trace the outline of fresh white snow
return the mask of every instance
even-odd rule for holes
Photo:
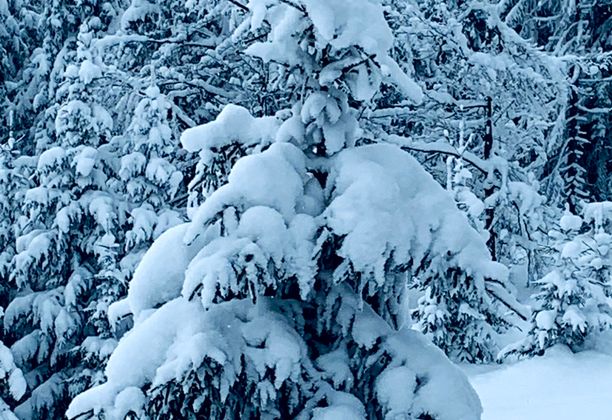
[[[479,366],[462,366],[479,396],[484,410],[482,420],[608,420],[612,418],[612,355],[597,351],[586,351],[574,354],[566,346],[557,346],[548,350],[545,355],[511,364]]]

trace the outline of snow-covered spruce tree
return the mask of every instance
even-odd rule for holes
[[[12,137],[7,140],[5,147],[0,146],[0,307],[3,308],[6,306],[9,294],[9,280],[8,282],[11,261],[14,255],[15,247],[14,248],[15,241],[13,225],[15,213],[15,173],[9,165],[12,158],[8,145],[12,140]]]
[[[104,191],[106,178],[99,146],[109,139],[112,122],[108,113],[96,101],[91,88],[100,74],[95,55],[88,47],[94,32],[101,29],[101,20],[94,16],[82,25],[74,50],[66,57],[71,61],[64,72],[65,80],[57,91],[62,104],[57,109],[52,137],[43,137],[37,148],[44,150],[38,158],[33,180],[35,186],[25,193],[23,209],[17,223],[16,255],[13,260],[11,277],[13,292],[4,317],[5,344],[10,344],[16,363],[24,373],[28,386],[24,401],[14,410],[20,418],[47,418],[61,416],[72,396],[90,384],[94,377],[99,355],[112,349],[113,339],[104,344],[82,342],[86,336],[95,334],[99,327],[100,311],[96,298],[98,286],[108,280],[106,273],[113,262],[107,258],[114,245],[112,231],[117,218],[113,197]],[[56,138],[56,142],[49,146],[46,141]]]
[[[509,327],[513,321],[507,315],[507,309],[522,315],[523,310],[511,295],[506,284],[507,274],[501,265],[495,269],[491,267],[465,267],[462,260],[465,256],[449,249],[444,253],[430,254],[415,272],[416,286],[423,292],[418,301],[418,306],[412,313],[417,329],[425,334],[452,359],[474,363],[490,362],[494,359],[499,349],[495,340],[496,335]],[[467,234],[455,231],[450,227],[442,233],[454,242],[456,235]],[[469,241],[481,242],[482,238],[474,231],[470,231]],[[481,258],[490,257],[485,248],[477,250]],[[510,303],[509,308],[502,307],[502,302]]]
[[[16,126],[16,138],[23,139],[18,143],[22,151],[29,154],[40,153],[54,143],[54,122],[57,103],[61,101],[57,96],[57,89],[63,82],[63,74],[70,61],[70,53],[74,51],[74,41],[81,25],[87,18],[98,17],[105,27],[115,19],[117,11],[122,0],[79,0],[49,1],[34,0],[26,2],[18,1],[12,3],[19,8],[19,13],[20,37],[24,41],[26,54],[31,54],[22,62],[18,80],[11,87],[9,94],[11,107],[14,111]],[[46,141],[46,146],[35,151],[33,146],[41,146]]]
[[[9,131],[13,130],[15,110],[12,107],[10,97],[14,89],[14,86],[19,85],[23,64],[29,52],[28,47],[29,35],[27,26],[22,22],[28,18],[28,11],[25,6],[21,11],[22,5],[17,2],[7,1],[3,1],[0,5],[0,106],[3,111],[0,115],[0,138],[4,144],[9,136]]]
[[[9,130],[9,138],[6,145],[0,148],[0,322],[4,316],[4,309],[11,295],[9,279],[10,264],[15,252],[13,224],[15,220],[15,202],[21,198],[19,188],[23,185],[16,181],[16,173],[13,167],[8,166],[14,158],[8,145],[13,143],[12,134]],[[10,349],[4,345],[1,339],[3,329],[0,324],[0,419],[12,420],[16,418],[10,407],[25,394],[26,386],[22,371],[15,365],[13,356]]]
[[[13,16],[13,11],[5,1],[0,7],[0,105],[3,110],[2,115],[0,115],[0,138],[3,142],[8,138],[9,124],[9,113],[8,86],[11,80],[15,77],[19,67],[18,60],[20,51],[23,46],[20,42],[18,20]]]
[[[250,1],[249,18],[243,30],[264,30],[266,37],[248,47],[246,54],[277,63],[287,86],[301,86],[286,119],[245,118],[244,110],[230,106],[212,123],[186,132],[182,140],[188,150],[199,150],[234,140],[275,139],[267,149],[236,161],[226,184],[213,193],[196,211],[191,222],[174,227],[162,234],[144,256],[131,281],[126,302],[135,319],[134,329],[123,337],[106,367],[107,382],[78,396],[69,407],[67,417],[142,418],[382,418],[477,419],[480,412],[477,398],[460,372],[406,323],[407,274],[418,266],[429,267],[441,253],[463,271],[473,273],[473,284],[482,291],[483,275],[496,276],[502,267],[490,261],[484,244],[444,189],[410,156],[393,145],[356,146],[362,135],[354,105],[368,102],[383,80],[399,84],[412,100],[420,100],[420,91],[386,54],[393,40],[379,4],[366,0],[330,2],[304,0],[292,2]]]
[[[173,210],[172,201],[182,186],[183,176],[173,164],[177,158],[178,139],[172,136],[175,130],[170,103],[157,86],[152,85],[145,89],[145,94],[134,111],[131,122],[125,134],[112,139],[106,152],[115,160],[113,178],[106,183],[122,202],[121,209],[128,213],[120,218],[124,223],[115,225],[116,240],[121,249],[117,250],[120,285],[108,283],[109,290],[99,303],[106,309],[102,312],[107,316],[110,304],[125,296],[125,285],[132,275],[142,256],[154,239],[167,229],[184,221],[179,212]],[[111,324],[123,315],[119,305],[111,314]]]
[[[19,157],[17,152],[10,147],[15,143],[12,129],[11,119],[9,119],[9,136],[5,144],[0,145],[0,321],[3,319],[4,310],[15,295],[14,285],[11,281],[12,261],[16,254],[16,232],[15,227],[20,217],[24,198],[29,186],[28,179],[32,172],[32,159],[28,157]],[[0,322],[0,342],[4,340],[4,332]]]
[[[584,346],[585,340],[594,332],[610,328],[612,324],[612,237],[612,202],[586,204],[581,218],[568,212],[561,218],[559,231],[550,233],[554,238],[558,256],[556,267],[539,281],[540,292],[534,297],[538,305],[532,316],[532,327],[524,340],[503,350],[501,356],[542,354],[547,348],[557,344],[564,344],[574,351],[580,351]]]

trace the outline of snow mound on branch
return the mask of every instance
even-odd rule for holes
[[[560,225],[561,229],[566,230],[579,230],[583,224],[583,220],[580,216],[569,214],[571,213],[566,213],[561,217],[560,221]]]
[[[153,308],[179,296],[182,287],[186,269],[192,259],[200,249],[202,245],[201,241],[194,241],[190,244],[184,244],[182,240],[190,224],[182,224],[173,227],[164,232],[152,245],[143,257],[141,262],[136,269],[128,290],[127,302],[132,313],[137,316],[144,310]],[[120,312],[123,314],[127,311],[123,308]]]
[[[393,35],[384,18],[381,5],[370,0],[344,1],[310,0],[303,0],[302,2],[317,31],[319,42],[324,44],[328,43],[336,49],[348,48],[355,45],[361,46],[367,53],[381,55],[385,55],[392,46],[393,42]]]
[[[146,21],[147,17],[159,16],[161,13],[160,7],[145,0],[133,0],[131,5],[126,9],[121,17],[121,27],[124,31],[129,29],[131,25]]]
[[[90,84],[94,80],[102,76],[102,69],[91,61],[89,60],[85,60],[81,63],[78,74],[81,81],[85,84]]]
[[[603,202],[591,203],[585,204],[583,211],[584,220],[590,223],[592,222],[597,230],[601,230],[606,224],[612,223],[612,202],[607,201]]]
[[[85,146],[78,149],[78,152],[73,161],[77,174],[81,176],[85,177],[89,176],[92,172],[96,163],[97,155],[98,151],[94,148]]]
[[[230,104],[225,106],[221,112],[213,122],[188,129],[181,135],[181,143],[184,148],[191,152],[214,149],[218,149],[234,142],[238,142],[242,144],[249,145],[262,142],[269,143],[273,141],[275,134],[280,122],[274,117],[268,117],[256,118],[252,116],[248,110],[240,106]]]
[[[274,209],[283,215],[287,221],[293,218],[298,208],[302,205],[301,199],[304,195],[304,183],[306,175],[305,166],[305,156],[297,147],[286,143],[278,143],[272,145],[269,149],[262,153],[245,157],[236,162],[228,178],[228,183],[219,189],[198,209],[193,218],[194,222],[191,231],[194,235],[213,218],[227,207],[233,205],[239,205],[244,208],[255,206],[266,206]]]
[[[43,152],[40,156],[37,163],[37,171],[45,173],[58,167],[60,167],[66,158],[66,151],[61,147],[57,146],[49,149]]]
[[[393,252],[394,261],[401,262],[413,260],[416,266],[430,253],[452,257],[456,264],[467,274],[482,282],[484,278],[506,279],[508,274],[505,266],[491,261],[490,254],[478,233],[472,228],[464,214],[458,211],[452,198],[412,156],[393,145],[371,145],[343,151],[336,158],[336,168],[330,184],[334,189],[334,199],[324,214],[328,224],[336,234],[345,237],[339,254],[350,260],[357,271],[374,275],[379,282],[383,282],[384,264],[386,260],[380,257]]]
[[[16,365],[10,349],[5,346],[1,341],[0,344],[0,382],[6,382],[8,386],[8,390],[12,398],[19,400],[25,394],[27,386],[26,382],[21,370]],[[0,402],[2,402],[1,398]]]

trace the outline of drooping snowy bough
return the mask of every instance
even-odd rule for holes
[[[452,343],[466,346],[490,338],[490,319],[500,315],[484,287],[485,277],[505,281],[504,267],[491,261],[485,245],[446,191],[408,154],[396,146],[380,144],[358,146],[363,137],[356,106],[366,106],[384,81],[396,84],[412,101],[420,101],[420,90],[386,54],[393,41],[380,5],[370,0],[254,1],[247,4],[251,15],[242,29],[265,33],[266,40],[249,46],[247,53],[273,63],[279,83],[296,96],[295,105],[273,121],[270,117],[254,118],[243,108],[228,106],[215,122],[185,132],[182,141],[187,150],[201,151],[206,160],[224,142],[262,143],[260,149],[236,161],[226,182],[192,212],[191,222],[171,228],[157,239],[136,270],[126,299],[111,307],[111,318],[132,312],[135,327],[120,340],[106,367],[106,382],[79,395],[68,408],[67,417],[103,417],[244,419],[255,418],[345,419],[402,418],[449,420],[478,419],[481,411],[479,400],[462,373],[418,332],[411,329],[407,294],[412,275],[421,273],[431,287],[448,287],[458,307],[445,302],[426,302],[439,330],[456,323],[469,337]]]
[[[14,358],[9,348],[0,341],[0,419],[5,420],[17,420],[17,418],[10,408],[6,401],[14,402],[20,399],[26,393],[26,382],[20,369],[15,365]],[[0,316],[4,315],[0,311]]]

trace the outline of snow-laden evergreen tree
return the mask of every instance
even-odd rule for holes
[[[15,143],[12,120],[9,116],[8,137],[5,143],[0,146],[0,308],[5,308],[15,294],[14,285],[11,281],[12,263],[16,253],[16,231],[15,227],[22,213],[22,204],[27,190],[30,185],[29,178],[33,171],[31,158],[22,156],[13,147]],[[0,329],[0,342],[4,336],[2,327]]]
[[[464,272],[456,266],[456,261],[450,256],[440,255],[427,267],[417,270],[414,287],[424,292],[418,301],[418,307],[413,313],[417,328],[432,338],[433,342],[441,348],[453,359],[472,362],[488,362],[494,359],[497,352],[495,336],[511,325],[510,319],[503,316],[496,300],[511,302],[511,309],[522,308],[509,294],[505,276],[493,276],[489,277],[489,290],[481,278],[475,278],[468,272]],[[477,231],[485,242],[490,234],[485,229],[483,213],[484,204],[468,187],[472,174],[465,166],[461,158],[473,136],[466,139],[461,124],[460,136],[455,147],[460,157],[456,158],[451,156],[447,158],[447,188],[454,198],[459,209],[464,212],[473,228]]]
[[[10,98],[10,107],[14,110],[16,135],[21,150],[29,154],[40,153],[54,142],[54,122],[57,104],[62,99],[57,97],[57,89],[62,84],[66,67],[71,61],[70,55],[75,49],[74,44],[81,25],[87,18],[98,17],[105,27],[115,19],[122,0],[48,1],[35,0],[26,2],[20,1],[8,1],[19,11],[14,14],[19,16],[20,39],[24,44],[24,53],[27,57],[23,58],[19,71],[19,77],[11,86],[9,94]],[[41,146],[44,142],[46,146],[35,151],[34,146]]]
[[[28,386],[25,398],[14,411],[20,418],[45,418],[61,416],[70,398],[91,383],[96,372],[88,368],[101,353],[110,352],[112,341],[95,348],[82,340],[97,329],[100,309],[92,298],[97,287],[106,280],[100,268],[107,265],[107,250],[113,247],[112,227],[117,222],[113,197],[104,191],[107,177],[98,147],[109,139],[112,121],[107,111],[96,102],[92,87],[101,74],[95,55],[89,47],[94,32],[103,29],[102,21],[95,16],[81,26],[76,45],[67,58],[71,61],[64,73],[65,80],[57,90],[62,102],[57,109],[51,137],[42,136],[37,148],[44,151],[39,155],[33,179],[34,186],[25,193],[22,210],[15,226],[17,231],[16,250],[11,273],[12,291],[4,319],[5,343],[10,343],[16,364],[23,370]],[[56,143],[47,145],[49,139],[55,139]]]
[[[8,85],[13,77],[14,78],[17,71],[16,54],[19,50],[21,46],[19,42],[19,26],[7,2],[0,3],[0,105],[4,111],[0,117],[0,138],[3,142],[8,138],[9,124],[9,114]]]
[[[123,194],[131,202],[130,219],[131,226],[126,232],[125,251],[141,253],[146,246],[163,231],[180,221],[180,215],[168,206],[181,187],[183,176],[171,161],[177,157],[178,139],[172,136],[176,129],[170,128],[176,123],[172,117],[171,105],[166,97],[161,94],[158,86],[149,86],[145,91],[145,96],[136,107],[132,121],[125,135],[115,140],[122,154],[118,174],[123,184]],[[137,259],[129,258],[133,261],[127,264],[131,267],[127,273],[126,280],[132,275]]]
[[[612,218],[612,202],[589,203],[585,207],[581,217],[568,212],[561,218],[559,230],[551,233],[555,241],[558,257],[555,268],[538,282],[541,290],[535,296],[537,306],[531,320],[532,325],[526,339],[505,349],[502,353],[502,357],[515,354],[522,355],[542,354],[548,348],[557,344],[564,344],[574,351],[578,351],[584,348],[585,340],[595,332],[610,328],[612,324]]]
[[[417,308],[413,310],[412,316],[416,323],[416,328],[425,334],[452,359],[474,363],[490,362],[494,359],[499,349],[496,342],[496,336],[512,325],[512,318],[507,314],[514,312],[524,317],[524,308],[512,297],[507,284],[507,273],[501,270],[483,271],[472,268],[466,270],[462,265],[462,256],[450,250],[446,253],[437,253],[429,256],[427,263],[415,269],[415,287],[423,292],[419,299]],[[452,238],[460,234],[451,230],[445,233]],[[474,236],[472,240],[483,239],[479,236]]]
[[[0,3],[0,106],[3,111],[0,115],[0,138],[4,143],[7,139],[9,131],[15,130],[15,115],[16,111],[13,105],[13,100],[16,90],[20,89],[24,82],[22,75],[24,65],[36,42],[38,14],[31,12],[39,6],[35,0],[30,4],[24,5],[22,1],[5,0]],[[20,118],[24,116],[19,114],[18,124],[21,129],[28,124]]]
[[[149,242],[181,218],[170,210],[178,188],[185,194],[176,163],[185,157],[177,149],[180,121],[183,128],[195,124],[189,117],[211,116],[218,105],[215,97],[223,97],[222,103],[237,98],[240,86],[224,97],[221,92],[236,83],[225,75],[235,69],[227,63],[225,50],[231,50],[229,36],[243,14],[225,2],[160,2],[156,4],[135,1],[122,13],[118,13],[122,2],[32,2],[22,13],[30,13],[21,27],[33,26],[31,57],[24,64],[21,83],[13,85],[9,104],[14,113],[21,147],[31,154],[41,154],[33,180],[36,187],[28,191],[17,228],[17,256],[13,259],[12,282],[1,299],[9,314],[5,320],[7,345],[17,345],[16,359],[28,378],[26,401],[17,411],[21,417],[54,416],[68,397],[101,379],[99,370],[115,344],[107,313],[110,304],[125,294],[125,283]],[[170,97],[146,85],[154,76]],[[18,169],[25,180],[31,175],[29,167]],[[8,261],[14,254],[8,245],[2,254]],[[207,59],[201,58],[218,46],[218,50]],[[139,152],[146,162],[137,161]]]
[[[11,132],[4,147],[0,146],[0,307],[4,307],[7,303],[9,292],[9,277],[11,261],[14,255],[14,247],[15,241],[13,225],[15,218],[15,209],[14,205],[15,195],[15,173],[10,166],[12,160],[11,151],[8,146],[13,140]]]
[[[156,85],[171,105],[173,137],[178,137],[183,129],[212,120],[225,105],[231,103],[248,107],[255,116],[272,114],[288,106],[287,95],[281,92],[278,78],[269,69],[270,65],[240,52],[252,34],[245,32],[239,33],[235,30],[245,18],[245,10],[226,0],[174,1],[149,1],[133,0],[122,14],[117,32],[96,41],[104,51],[104,61],[111,64],[105,74],[115,82],[117,110],[113,116],[117,132],[125,133],[131,121],[122,110],[135,108],[142,95],[134,95],[134,90],[144,91],[154,75]],[[235,143],[226,145],[223,150],[216,151],[213,164],[203,167],[204,157],[198,160],[198,155],[189,156],[177,166],[191,183],[189,198],[190,206],[196,206],[226,180],[233,162],[251,151],[246,145]],[[184,191],[175,199],[182,204]]]
[[[15,242],[13,226],[16,214],[15,201],[21,199],[19,190],[23,183],[16,181],[16,173],[12,164],[14,158],[10,147],[14,142],[14,140],[9,117],[9,125],[8,138],[6,144],[0,147],[0,322],[4,316],[4,309],[11,295],[9,277],[11,262],[15,252]],[[15,402],[22,398],[26,390],[26,384],[21,370],[16,366],[11,351],[0,339],[0,418],[8,420],[17,419],[11,409]],[[3,329],[0,325],[0,337],[4,336]]]
[[[366,136],[358,120],[358,106],[368,106],[382,83],[394,83],[410,101],[421,101],[421,91],[387,54],[393,39],[379,4],[368,0],[327,2],[316,0],[289,1],[249,1],[248,18],[240,30],[260,34],[246,50],[246,54],[274,64],[274,72],[293,99],[293,106],[277,117],[253,117],[245,108],[227,105],[214,122],[186,131],[181,142],[189,151],[205,150],[238,141],[250,144],[260,141],[269,146],[236,161],[226,182],[193,211],[192,221],[169,229],[154,242],[136,270],[123,304],[134,314],[134,329],[124,336],[110,358],[106,370],[106,382],[78,396],[69,407],[67,417],[140,418],[382,418],[477,419],[481,413],[477,398],[460,372],[407,323],[407,284],[410,272],[438,265],[440,257],[457,272],[468,273],[475,290],[484,292],[484,277],[504,277],[504,268],[491,261],[485,245],[448,194],[410,155],[393,145],[359,145]],[[465,302],[466,313],[476,314],[480,307],[467,310],[472,302]]]
[[[177,169],[174,163],[179,160],[178,139],[172,135],[175,131],[170,102],[160,91],[157,86],[151,85],[145,89],[144,96],[138,104],[126,133],[113,138],[107,151],[115,161],[113,176],[107,183],[116,195],[116,199],[123,202],[121,209],[127,213],[121,219],[124,223],[116,225],[117,256],[119,272],[108,272],[111,277],[117,278],[121,281],[106,283],[107,291],[99,294],[99,306],[105,308],[102,312],[107,318],[110,314],[111,327],[115,327],[115,322],[124,315],[120,305],[109,313],[109,306],[125,296],[127,282],[131,277],[142,256],[153,240],[169,228],[184,221],[181,215],[172,204],[177,192],[184,189],[183,176]]]

